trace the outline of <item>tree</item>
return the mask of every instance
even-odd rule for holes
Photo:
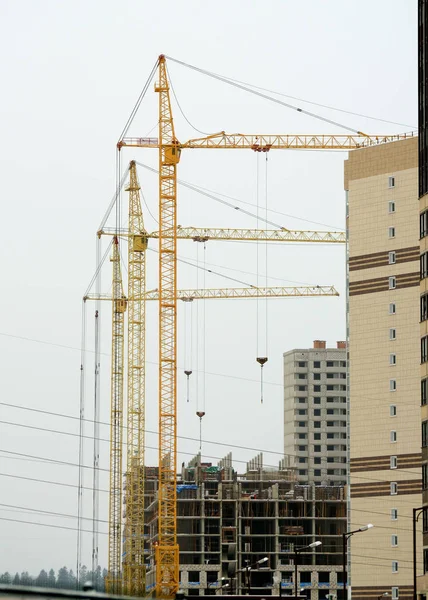
[[[25,586],[29,586],[33,585],[34,582],[32,577],[29,575],[28,571],[25,571],[21,573],[20,582],[20,584]]]
[[[79,585],[81,586],[89,579],[91,582],[92,580],[90,577],[90,572],[88,572],[87,567],[84,565],[80,567],[79,572]]]
[[[70,569],[69,574],[69,583],[68,585],[69,589],[76,589],[77,585],[77,580],[72,569]]]
[[[69,588],[69,573],[67,567],[63,566],[58,572],[57,583],[57,587],[62,588]]]
[[[51,588],[55,588],[56,586],[56,580],[55,571],[52,569],[51,568],[48,575],[47,586],[47,587]]]
[[[20,577],[18,573],[16,573],[13,580],[13,585],[20,585]]]
[[[108,573],[107,569],[103,569],[102,574],[102,578],[101,582],[100,591],[105,591],[105,581],[107,577]]]
[[[0,576],[0,583],[4,584],[8,584],[8,585],[12,583],[12,580],[11,576],[7,571]]]
[[[48,576],[47,572],[43,569],[42,569],[39,574],[35,581],[36,585],[40,587],[48,587]]]

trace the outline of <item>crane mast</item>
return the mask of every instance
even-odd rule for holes
[[[121,569],[121,542],[122,494],[122,454],[123,432],[123,395],[124,373],[124,317],[127,305],[123,290],[120,263],[119,241],[115,235],[112,246],[113,250],[111,259],[113,267],[112,294],[112,342],[111,365],[111,413],[110,436],[110,476],[109,501],[108,574],[106,580],[107,593],[120,594],[122,590]]]
[[[177,245],[176,167],[180,156],[179,144],[175,137],[165,59],[163,55],[159,57],[159,80],[154,90],[159,94],[159,225],[161,234],[159,240],[159,443],[158,544],[155,551],[156,561],[156,596],[172,597],[178,589],[179,553],[176,530],[176,436],[177,412],[176,393],[177,371],[176,357],[177,313],[176,249]],[[170,237],[162,237],[163,230],[171,230],[174,234]]]
[[[128,358],[127,413],[127,462],[125,496],[126,494],[125,509],[126,513],[124,533],[123,592],[131,596],[145,596],[144,533],[144,467],[145,397],[145,287],[147,238],[143,222],[138,181],[135,162],[133,160],[130,164],[130,183],[126,189],[129,193],[128,228]]]

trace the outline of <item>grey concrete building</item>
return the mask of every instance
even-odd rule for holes
[[[326,348],[326,341],[316,340],[312,349],[295,349],[284,353],[284,452],[289,461],[289,466],[295,468],[298,482],[328,485],[344,485],[346,481],[347,436],[346,429],[347,414],[346,393],[346,342],[338,341],[335,348]]]
[[[297,485],[293,472],[281,460],[278,469],[264,467],[262,454],[250,461],[244,473],[239,475],[232,466],[232,455],[228,454],[217,466],[202,462],[199,454],[182,468],[177,487],[177,537],[180,550],[180,587],[187,596],[243,594],[274,596],[294,596],[294,548],[305,548],[299,553],[297,583],[299,595],[309,600],[324,600],[329,593],[341,600],[343,587],[342,570],[342,534],[346,529],[346,503],[344,487],[338,486]],[[152,592],[155,582],[155,568],[154,549],[158,539],[158,502],[157,481],[155,476],[146,487],[145,527],[147,544],[145,555],[147,593]],[[316,541],[322,542],[318,548],[306,547]]]

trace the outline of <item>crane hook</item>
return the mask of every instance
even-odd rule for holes
[[[192,371],[190,370],[185,370],[184,372],[187,377],[187,402],[189,402],[189,387],[190,381],[189,383],[189,378],[192,373]]]
[[[257,357],[256,360],[260,365],[261,369],[261,403],[263,403],[263,368],[265,364],[268,360],[268,357]]]

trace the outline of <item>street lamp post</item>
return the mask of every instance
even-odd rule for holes
[[[247,564],[251,561],[247,560],[246,561],[246,565],[244,569],[246,582],[247,594],[248,595],[250,595],[251,591],[251,578],[250,573],[252,569],[256,568],[269,561],[268,557],[265,557],[261,559],[252,564],[253,565]]]
[[[297,584],[298,568],[298,556],[302,551],[320,546],[323,543],[320,541],[316,541],[308,545],[300,547],[294,547],[294,582],[295,600],[298,600],[298,588]]]
[[[343,544],[343,582],[344,596],[344,600],[347,600],[348,597],[347,592],[347,571],[346,567],[347,561],[347,544],[348,538],[357,533],[366,531],[369,529],[373,528],[373,524],[369,523],[369,524],[363,526],[358,529],[349,532],[345,532],[342,534]]]
[[[423,511],[425,507],[421,507],[417,508],[413,508],[413,600],[417,600],[417,558],[416,537],[416,524],[420,515]]]

